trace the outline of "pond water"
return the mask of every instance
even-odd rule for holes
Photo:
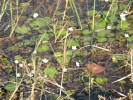
[[[40,100],[41,96],[43,100],[56,100],[60,93],[60,85],[63,80],[62,86],[64,87],[61,92],[62,94],[61,99],[66,100],[107,100],[111,100],[118,99],[121,97],[131,96],[133,94],[127,95],[133,90],[133,86],[129,76],[120,82],[112,83],[112,82],[125,76],[130,74],[130,51],[132,47],[133,38],[132,29],[132,17],[133,17],[132,13],[127,15],[127,21],[121,21],[119,15],[124,10],[128,8],[128,12],[131,12],[133,7],[132,2],[128,1],[122,2],[105,2],[101,0],[96,0],[95,19],[94,23],[95,30],[92,30],[93,18],[93,0],[77,0],[74,3],[76,5],[76,9],[74,8],[73,2],[68,3],[67,8],[65,8],[66,4],[66,1],[59,0],[30,0],[30,2],[27,0],[19,0],[19,7],[18,14],[21,14],[22,9],[24,9],[22,14],[12,35],[11,34],[11,30],[10,23],[16,20],[17,10],[15,7],[13,10],[13,17],[11,17],[10,7],[9,4],[1,20],[0,25],[0,66],[0,99],[4,100],[8,100],[7,98],[11,97],[11,95],[15,89],[16,83],[22,81],[19,87],[14,96],[14,100],[20,100],[20,98],[29,98],[33,83],[35,83],[35,100]],[[60,66],[65,66],[64,76],[62,80],[62,67]],[[36,18],[33,18],[33,13],[37,13],[40,15]],[[36,74],[31,73],[34,69],[34,64],[36,67]],[[18,75],[19,72],[22,75],[16,79],[16,74]],[[106,26],[111,26],[113,29],[107,29]],[[110,10],[111,3],[114,7]],[[72,31],[67,29],[70,28],[75,29]],[[125,37],[125,33],[129,35],[129,37]],[[78,14],[74,12],[77,8]],[[15,63],[14,60],[16,60],[20,63]],[[11,4],[15,6],[15,2]],[[65,50],[66,45],[67,46],[66,53]],[[25,67],[20,67],[21,64]],[[4,3],[0,0],[1,4]],[[33,64],[33,58],[35,62]],[[106,17],[108,19],[105,21]],[[32,74],[34,76],[29,76]],[[73,7],[74,11],[71,8]],[[61,62],[65,61],[65,63]],[[30,66],[27,64],[31,64]]]

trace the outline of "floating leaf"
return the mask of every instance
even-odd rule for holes
[[[55,52],[54,55],[54,57],[59,57],[63,55],[63,53],[61,52]]]
[[[16,87],[16,85],[14,84],[8,84],[4,86],[4,89],[8,91],[12,91],[11,92],[15,91]]]
[[[18,55],[16,55],[15,58],[15,60],[21,60],[22,58],[22,56]]]
[[[82,34],[92,34],[93,32],[88,29],[84,29],[82,32]]]
[[[113,43],[111,42],[115,41],[115,38],[108,38],[108,42]]]
[[[127,40],[128,41],[130,42],[133,41],[133,37],[128,37]]]
[[[97,41],[101,43],[107,41],[107,38],[103,37],[102,38],[98,38]]]
[[[130,43],[126,45],[128,48],[133,48],[133,43]]]
[[[107,82],[107,78],[103,77],[96,77],[95,80],[98,84],[102,85]]]
[[[42,45],[37,48],[37,52],[44,52],[49,50],[49,46],[45,44]]]
[[[88,12],[87,10],[87,15],[91,17],[93,16],[93,10],[89,10]],[[98,14],[98,12],[99,11],[95,10],[95,14]]]
[[[104,20],[100,21],[97,21],[93,24],[95,24],[95,30],[103,28],[107,27],[106,26],[106,21]]]
[[[69,47],[76,46],[80,46],[79,41],[78,39],[73,39],[69,40],[69,41],[67,45]]]
[[[71,57],[70,56],[66,56],[65,62],[67,65],[70,61]],[[59,57],[57,57],[57,59],[58,63],[62,63],[63,61],[63,57],[61,56]]]
[[[87,70],[90,72],[94,74],[98,74],[104,72],[105,70],[105,68],[97,64],[89,64],[91,65],[87,66]]]
[[[22,34],[26,34],[31,30],[30,27],[24,26],[20,26],[22,27],[17,27],[15,30],[15,32]]]
[[[67,30],[64,30],[60,31],[62,30],[58,30],[54,33],[58,35],[65,36],[67,34]]]
[[[58,72],[55,67],[50,67],[45,69],[45,73],[46,75],[54,77],[56,73],[57,75]]]

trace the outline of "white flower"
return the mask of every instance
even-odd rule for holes
[[[33,15],[33,19],[34,18],[38,17],[38,13],[34,13]]]
[[[37,51],[35,50],[34,49],[33,54],[37,54]]]
[[[125,13],[121,13],[120,16],[121,20],[126,20],[126,14]]]
[[[108,2],[110,0],[105,0],[105,2]]]
[[[43,59],[42,60],[43,63],[48,63],[48,59],[45,58]]]
[[[17,72],[16,77],[21,77],[21,75],[22,74],[18,73]]]
[[[19,63],[19,67],[23,67],[23,64],[21,63]]]
[[[36,72],[33,70],[31,70],[31,73],[34,74]]]
[[[26,65],[31,66],[31,64],[29,63]]]
[[[72,46],[72,50],[77,50],[77,47],[76,46]]]
[[[63,72],[67,72],[67,69],[65,68],[64,67]]]
[[[125,34],[124,33],[125,37],[129,37],[129,34]]]
[[[80,67],[78,66],[80,66],[79,62],[76,62],[76,66]]]
[[[73,27],[69,27],[68,29],[67,27],[67,30],[72,32],[74,30]]]
[[[107,29],[111,29],[111,26],[107,26]]]
[[[28,74],[29,77],[33,77],[34,75],[31,73]]]
[[[15,60],[14,63],[17,64],[20,62],[17,60]]]

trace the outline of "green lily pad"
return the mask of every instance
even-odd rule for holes
[[[42,52],[48,51],[49,50],[49,46],[46,44],[42,44],[44,45],[41,45],[37,48],[37,52],[41,53]]]
[[[125,20],[124,22],[123,20],[121,24],[120,22],[117,26],[117,28],[128,29],[130,25],[130,23]]]
[[[107,27],[106,26],[106,21],[104,20],[100,21],[95,21],[94,25],[95,23],[94,27],[95,25],[95,30],[103,28]]]
[[[58,72],[55,67],[50,67],[45,69],[45,73],[47,76],[51,76],[54,77],[56,73],[57,75]]]
[[[54,57],[59,57],[63,55],[63,53],[61,52],[55,52],[54,55]]]
[[[24,46],[27,46],[31,44],[31,41],[29,40],[24,40],[23,43]]]
[[[22,58],[22,56],[18,55],[16,55],[15,58],[15,60],[21,60]]]
[[[104,77],[96,77],[95,81],[99,84],[102,85],[107,82],[108,79]]]
[[[88,29],[84,29],[82,32],[82,34],[92,34],[93,32]]]
[[[67,30],[64,30],[60,31],[62,30],[58,30],[54,33],[61,36],[65,36],[67,34]]]
[[[97,41],[101,43],[107,41],[107,38],[103,37],[102,38],[98,38]]]
[[[71,58],[70,56],[66,56],[66,58],[65,63],[68,64],[70,62]],[[58,63],[62,63],[63,59],[63,57],[61,56],[59,57],[57,57],[57,59]]]
[[[98,38],[99,37],[103,37],[106,36],[107,33],[110,33],[110,30],[104,30],[97,33]]]
[[[108,38],[108,42],[113,43],[111,42],[115,41],[115,38]]]
[[[43,22],[45,21],[38,20],[37,20],[33,21],[33,22],[29,24],[32,28],[36,27],[37,27],[41,28],[46,26],[47,25]],[[35,28],[35,29],[36,29],[37,28]]]
[[[20,26],[22,27],[17,27],[15,30],[15,32],[22,34],[26,34],[31,30],[30,27],[24,26]]]
[[[128,37],[127,40],[128,41],[130,42],[133,41],[133,37]]]
[[[113,37],[114,35],[114,33],[109,33],[111,32],[107,33],[106,32],[106,37]]]
[[[88,12],[87,10],[87,15],[91,17],[93,16],[93,10],[89,10]],[[97,12],[99,11],[95,10],[95,15],[99,13]]]
[[[133,48],[133,43],[130,43],[126,45],[128,48]]]
[[[73,39],[69,40],[69,41],[67,45],[69,47],[76,46],[80,46],[79,41],[78,39]]]
[[[8,91],[12,91],[11,92],[15,91],[16,87],[16,85],[14,84],[8,84],[4,86],[4,89]]]

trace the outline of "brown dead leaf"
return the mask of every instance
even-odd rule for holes
[[[104,72],[105,70],[105,68],[97,64],[89,64],[91,65],[87,66],[87,70],[90,72],[94,74],[98,74]]]

